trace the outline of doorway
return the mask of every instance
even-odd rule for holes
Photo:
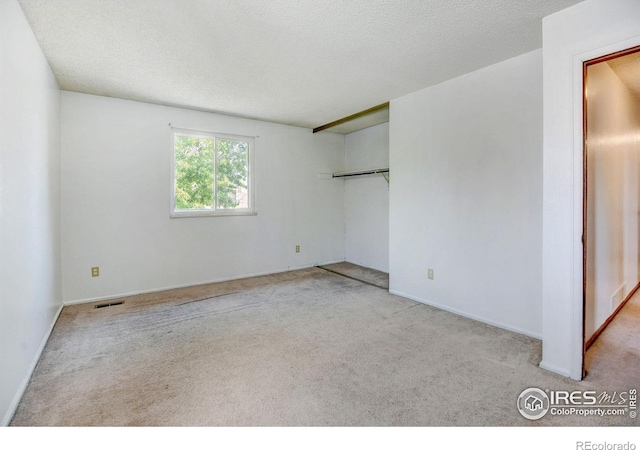
[[[597,339],[640,286],[640,76],[640,46],[587,61],[583,65],[583,140],[584,144],[583,225],[583,377],[586,373],[584,353]]]

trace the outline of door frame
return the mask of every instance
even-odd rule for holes
[[[582,378],[586,377],[585,358],[586,351],[617,313],[622,305],[634,294],[638,287],[637,285],[621,304],[619,308],[605,321],[603,325],[596,330],[593,336],[587,339],[586,334],[586,302],[587,280],[587,251],[589,243],[587,238],[588,188],[588,150],[587,146],[588,116],[588,103],[587,98],[588,76],[588,70],[589,66],[601,63],[631,54],[640,52],[640,45],[636,45],[625,49],[618,50],[588,59],[582,59],[582,140],[582,175],[583,179],[582,186],[582,234],[581,238],[582,246],[582,354]]]

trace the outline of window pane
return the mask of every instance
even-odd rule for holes
[[[224,139],[217,139],[217,208],[220,209],[248,209],[249,205],[248,192],[248,165],[249,143],[243,141]]]
[[[213,204],[213,168],[214,162],[213,139],[200,137],[175,135],[174,147],[175,151],[175,193],[176,209],[211,209]]]

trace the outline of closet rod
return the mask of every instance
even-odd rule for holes
[[[365,175],[376,174],[381,173],[379,174],[387,173],[389,172],[389,168],[383,168],[379,169],[374,169],[359,171],[346,172],[338,173],[334,173],[332,176],[333,178],[346,177]]]
[[[368,109],[335,121],[318,127],[313,129],[313,133],[315,133],[356,119],[373,113],[382,110],[389,108],[389,102],[387,102]]]

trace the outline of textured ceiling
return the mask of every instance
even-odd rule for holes
[[[541,47],[541,17],[575,4],[577,0],[144,0],[18,0],[63,90],[101,95],[197,109],[313,128],[445,80]]]
[[[640,99],[640,52],[636,52],[628,55],[610,60],[607,62],[612,69],[626,86],[639,101]]]

